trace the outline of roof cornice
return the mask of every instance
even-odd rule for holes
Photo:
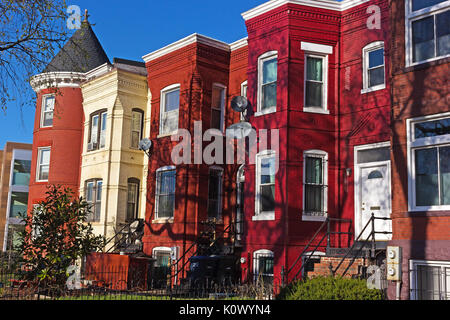
[[[238,40],[234,42],[229,45],[231,51],[233,51],[239,49],[248,45],[248,37],[245,37],[245,38]]]
[[[195,33],[175,42],[155,51],[148,54],[142,57],[146,63],[153,60],[163,56],[174,51],[194,43],[200,43],[226,51],[230,51],[230,45],[224,42],[206,36],[199,34]]]
[[[353,7],[364,3],[371,0],[344,0],[340,2],[333,0],[271,0],[267,2],[245,12],[241,14],[245,21],[256,17],[262,14],[277,8],[283,5],[288,4],[294,4],[312,7],[325,9],[337,11],[343,11]]]

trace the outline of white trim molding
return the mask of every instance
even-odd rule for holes
[[[320,44],[305,42],[302,41],[301,44],[301,50],[306,51],[317,53],[325,54],[330,55],[328,54],[333,54],[333,48],[332,46]]]
[[[438,293],[440,294],[439,299],[442,300],[446,300],[450,294],[450,284],[448,281],[448,272],[445,270],[450,268],[450,261],[439,261],[423,260],[419,260],[411,259],[409,262],[410,298],[410,300],[418,300],[420,296],[417,293],[418,289],[418,277],[417,273],[418,269],[417,266],[434,267],[442,269],[436,274],[440,277],[436,280],[438,280],[440,289]]]
[[[245,12],[241,14],[244,20],[246,21],[284,5],[289,4],[293,4],[325,9],[337,11],[343,11],[359,5],[371,0],[343,0],[339,2],[334,0],[271,0]]]
[[[229,45],[231,51],[233,51],[247,46],[248,44],[248,37],[245,37],[245,38],[238,40],[234,42]]]
[[[35,92],[38,93],[43,89],[54,88],[80,88],[81,83],[86,80],[86,73],[66,72],[50,72],[48,73],[44,73],[33,76],[30,81],[30,84]]]

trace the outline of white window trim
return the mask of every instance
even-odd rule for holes
[[[409,274],[410,280],[410,300],[417,300],[418,298],[416,294],[416,290],[418,289],[417,284],[417,266],[421,265],[426,266],[431,266],[444,268],[446,267],[450,267],[450,261],[442,261],[420,260],[413,260],[413,259],[409,261],[410,276]],[[441,287],[444,287],[445,281],[445,276],[440,279],[441,281]],[[450,283],[447,283],[447,288],[450,289]]]
[[[49,146],[47,147],[39,147],[38,150],[37,160],[36,171],[36,182],[48,182],[48,179],[44,179],[44,180],[39,179],[41,163],[42,152],[48,150],[50,153],[50,157],[48,166],[49,168],[49,175],[50,173],[51,154],[51,147]]]
[[[212,89],[214,90],[215,86],[216,88],[220,88],[222,90],[222,94],[221,101],[222,105],[220,106],[221,110],[220,128],[219,130],[223,133],[225,129],[225,113],[226,109],[227,91],[227,87],[224,85],[220,83],[213,83]],[[211,105],[211,109],[213,109],[212,106],[212,102]]]
[[[252,221],[268,221],[275,220],[275,211],[265,212],[261,212],[260,203],[260,192],[261,170],[260,168],[261,160],[265,158],[270,158],[274,157],[277,162],[276,151],[272,150],[266,150],[261,152],[256,155],[255,168],[256,183],[255,194],[255,214],[252,218]],[[276,193],[276,178],[275,180],[275,195]]]
[[[253,116],[260,116],[276,112],[277,110],[277,106],[273,106],[269,108],[263,110],[261,109],[262,103],[262,95],[263,73],[263,63],[268,60],[276,58],[277,60],[277,70],[278,68],[278,51],[269,51],[258,57],[258,79],[257,102],[257,110]],[[277,71],[277,83],[278,81],[278,69]],[[278,82],[277,84],[277,93],[278,91]],[[277,95],[277,101],[278,99],[278,93]]]
[[[175,211],[175,203],[174,205],[174,209],[173,216],[171,217],[158,217],[158,208],[159,202],[158,187],[159,187],[158,183],[160,183],[157,178],[159,172],[174,170],[176,170],[176,166],[166,166],[160,168],[156,170],[155,183],[155,208],[154,215],[155,219],[151,222],[155,224],[166,223],[173,223],[174,219]],[[175,197],[176,195],[176,188],[175,190]],[[176,177],[175,179],[175,184],[176,182]]]
[[[261,249],[253,252],[253,274],[256,281],[259,271],[259,263],[257,263],[258,259],[261,257],[270,257],[274,258],[274,252],[266,249]],[[274,276],[274,274],[270,275],[265,275],[268,276]]]
[[[178,113],[178,122],[179,120],[179,114],[181,102],[181,85],[179,84],[172,84],[162,89],[160,95],[160,109],[159,130],[159,134],[157,138],[159,138],[169,136],[177,133],[179,126],[179,122],[177,128],[178,129],[171,132],[164,132],[162,131],[163,127],[163,117],[166,112],[164,112],[165,106],[165,100],[166,94],[174,91],[179,90],[180,92],[179,96],[180,98],[180,103],[177,111],[171,111],[171,113]]]
[[[41,111],[40,124],[40,128],[49,128],[53,127],[54,113],[55,106],[56,102],[56,98],[54,94],[47,94],[42,96],[41,105]],[[52,125],[48,126],[44,126],[44,119],[45,109],[45,105],[46,99],[49,97],[53,97],[54,99],[54,104],[52,112],[53,112],[52,123]]]
[[[241,83],[240,88],[240,95],[246,97],[248,100],[248,82],[246,79],[245,81]],[[245,117],[244,113],[241,113],[240,115],[240,119],[241,121],[245,121]],[[244,88],[245,90],[245,95],[244,92]]]
[[[371,43],[364,47],[362,51],[362,55],[363,63],[362,62],[363,70],[363,88],[360,92],[363,94],[376,91],[381,90],[386,88],[386,59],[384,49],[384,41],[377,41]],[[383,56],[384,78],[384,83],[373,87],[369,87],[369,69],[368,71],[369,63],[369,53],[378,49],[383,49]]]
[[[320,52],[305,51],[304,60],[304,81],[303,93],[304,98],[303,101],[303,112],[311,113],[330,114],[330,112],[328,109],[328,54]],[[306,62],[308,57],[319,58],[323,60],[323,99],[322,103],[323,103],[322,107],[306,107],[306,92],[307,64]]]
[[[414,150],[419,149],[428,148],[450,144],[450,135],[445,135],[415,140],[414,127],[415,124],[427,121],[433,121],[450,117],[450,112],[443,113],[408,119],[406,120],[407,140],[407,152],[408,174],[408,210],[413,212],[434,211],[450,210],[450,205],[428,206],[416,206],[415,164]]]
[[[208,195],[207,208],[209,208],[209,203],[210,199],[209,196],[210,181],[209,179],[211,171],[218,171],[220,172],[220,176],[219,195],[219,201],[217,217],[220,220],[222,217],[223,203],[222,205],[223,199],[223,186],[224,170],[222,167],[216,166],[211,166],[210,168],[209,166],[208,185]]]
[[[310,216],[304,214],[305,210],[305,195],[306,173],[306,157],[311,156],[321,157],[323,166],[322,171],[323,169],[323,182],[324,186],[328,186],[328,153],[324,151],[320,150],[308,150],[303,152],[303,176],[302,183],[303,187],[302,198],[302,221],[325,221],[328,216],[328,187],[324,192],[324,212],[327,213],[323,216]]]
[[[406,67],[414,66],[433,61],[443,59],[450,57],[450,54],[443,56],[436,57],[421,61],[413,62],[413,54],[412,31],[412,22],[438,13],[443,12],[449,9],[450,4],[450,0],[439,4],[416,11],[412,11],[412,0],[405,0],[405,51]]]

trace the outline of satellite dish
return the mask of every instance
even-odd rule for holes
[[[139,142],[139,149],[143,151],[149,151],[152,146],[152,141],[146,137]]]
[[[250,133],[254,130],[252,126],[249,122],[239,122],[241,123],[234,124],[227,128],[226,131],[226,136],[233,139],[237,139],[239,140],[244,138],[250,135]]]
[[[242,113],[243,112],[247,110],[249,104],[247,98],[243,96],[237,96],[233,98],[231,102],[231,106],[234,111]]]

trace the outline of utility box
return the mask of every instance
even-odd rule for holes
[[[387,280],[394,281],[400,281],[402,278],[402,249],[401,247],[393,246],[388,246],[387,249]]]

